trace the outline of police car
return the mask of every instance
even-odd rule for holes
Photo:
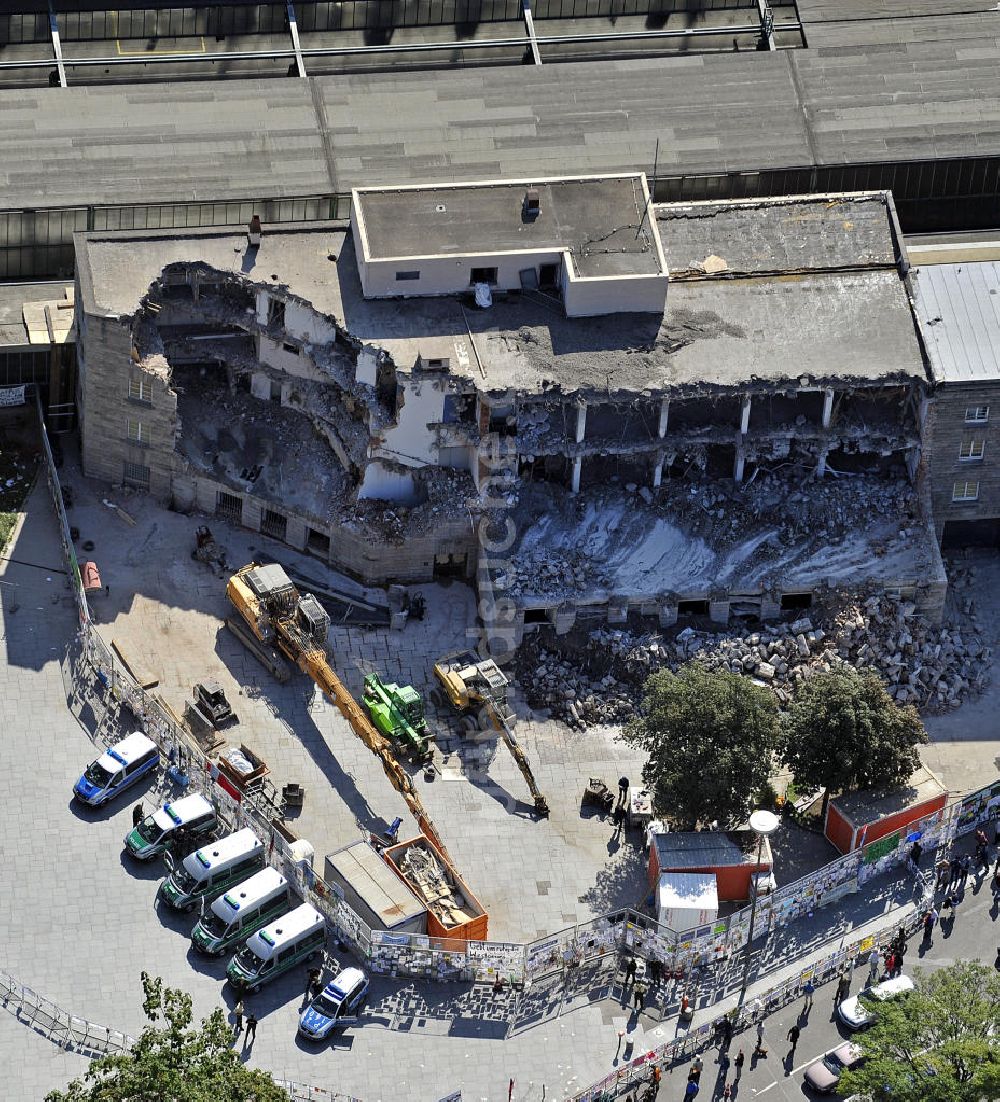
[[[73,793],[79,801],[90,806],[99,806],[109,801],[136,782],[155,771],[159,763],[159,755],[156,745],[142,732],[134,732],[106,750],[100,757],[89,764],[74,786]]]
[[[336,1031],[357,1023],[358,1018],[366,1003],[369,990],[369,980],[361,969],[350,967],[341,971],[306,1008],[300,1016],[298,1031],[303,1037],[312,1040],[324,1040]]]

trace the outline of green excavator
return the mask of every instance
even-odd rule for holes
[[[423,702],[419,693],[412,687],[384,683],[378,674],[373,673],[365,677],[363,700],[377,729],[404,749],[417,761],[421,763],[428,761],[433,753],[430,734],[424,713]]]

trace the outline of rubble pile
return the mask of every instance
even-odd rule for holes
[[[535,596],[549,596],[563,593],[568,588],[583,589],[600,587],[606,584],[605,572],[590,557],[581,551],[568,550],[547,552],[541,555],[536,554],[525,560],[513,562],[496,576],[496,585],[512,593],[528,592]]]
[[[881,518],[918,521],[918,506],[912,487],[903,479],[887,479],[874,475],[858,475],[848,478],[815,479],[790,466],[785,472],[759,474],[741,485],[727,479],[666,478],[658,491],[638,489],[646,501],[673,520],[683,522],[691,534],[706,538],[719,548],[741,542],[748,532],[766,526],[776,528],[767,541],[773,549],[806,543],[825,546],[847,532],[870,529],[873,520]],[[905,523],[901,523],[897,538],[907,540],[912,533]]]
[[[625,722],[632,716],[644,682],[650,674],[664,668],[675,670],[690,660],[742,674],[772,689],[782,705],[790,702],[796,683],[820,671],[827,672],[844,662],[855,668],[872,668],[882,676],[892,697],[900,704],[912,704],[924,712],[937,713],[957,708],[966,697],[977,694],[989,683],[992,651],[982,640],[975,622],[963,627],[931,627],[916,614],[915,605],[882,595],[855,595],[842,602],[822,628],[806,617],[753,630],[701,631],[686,626],[671,638],[664,634],[639,634],[624,630],[598,629],[574,650],[556,651],[551,644],[527,640],[518,659],[519,676],[531,706],[547,709],[573,726]]]

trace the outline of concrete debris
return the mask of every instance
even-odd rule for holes
[[[528,592],[543,596],[552,596],[563,592],[569,587],[583,589],[603,587],[607,581],[603,570],[583,552],[570,549],[535,556],[524,566],[512,563],[497,575],[497,587],[514,592]]]
[[[838,594],[838,607],[825,617],[817,613],[790,623],[775,623],[752,630],[701,631],[688,626],[674,633],[640,633],[602,628],[583,638],[528,638],[518,655],[518,674],[528,702],[582,729],[592,723],[624,723],[633,716],[642,685],[650,674],[664,668],[675,670],[695,658],[713,669],[733,671],[771,688],[783,706],[790,702],[796,684],[820,671],[827,672],[842,664],[878,671],[894,700],[933,714],[955,709],[966,699],[979,694],[989,682],[992,651],[983,642],[976,624],[931,627],[916,614],[914,604],[880,594]]]

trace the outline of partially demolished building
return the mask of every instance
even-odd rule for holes
[[[582,614],[616,622],[637,609],[667,625],[686,615],[767,617],[806,606],[822,587],[866,582],[905,595],[933,620],[940,613],[946,585],[922,478],[921,447],[929,380],[910,302],[907,266],[890,197],[883,193],[653,206],[643,175],[362,190],[354,192],[351,223],[267,228],[77,234],[80,408],[86,474],[144,488],[178,507],[216,513],[317,555],[371,583],[473,575],[515,644],[527,626],[551,622],[564,631]]]

